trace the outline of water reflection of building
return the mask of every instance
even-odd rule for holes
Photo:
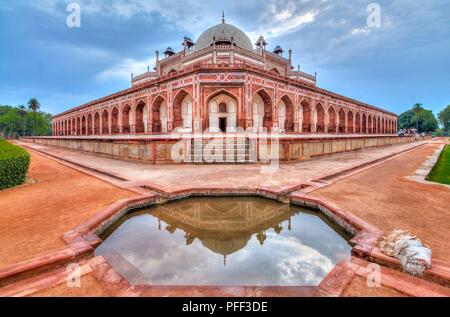
[[[224,264],[227,256],[245,247],[254,234],[262,246],[267,237],[267,231],[271,229],[278,234],[283,230],[282,223],[288,221],[288,230],[291,230],[291,217],[296,213],[292,206],[265,199],[243,197],[238,200],[231,198],[218,198],[210,199],[206,198],[193,200],[188,199],[158,206],[153,209],[151,213],[159,220],[159,230],[163,229],[161,222],[166,222],[166,231],[173,233],[178,229],[185,232],[186,245],[190,245],[197,237],[204,246],[216,253],[224,256]]]

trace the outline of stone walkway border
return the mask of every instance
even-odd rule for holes
[[[428,157],[428,158],[421,167],[416,170],[414,174],[406,177],[407,179],[418,182],[423,184],[436,185],[443,186],[449,189],[450,189],[450,185],[446,184],[442,184],[437,182],[430,181],[426,179],[437,162],[445,146],[445,144],[441,144],[432,155]]]

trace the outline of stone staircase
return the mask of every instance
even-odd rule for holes
[[[237,137],[224,137],[220,138],[196,140],[191,139],[190,156],[191,163],[204,164],[225,164],[230,163],[234,164],[239,163],[245,164],[246,163],[252,163],[256,162],[256,146],[251,142],[249,138]]]

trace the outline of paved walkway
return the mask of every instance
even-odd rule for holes
[[[62,239],[63,234],[78,225],[103,208],[120,199],[133,196],[137,194],[114,186],[108,183],[65,166],[33,152],[29,151],[31,155],[31,162],[28,175],[37,182],[11,189],[0,191],[0,268],[21,261],[68,246]]]
[[[408,230],[415,234],[431,247],[434,258],[450,263],[450,189],[440,185],[420,183],[406,178],[417,170],[438,147],[439,143],[431,143],[383,164],[347,178],[325,188],[314,191],[312,195],[328,200],[361,218],[373,224],[386,232],[396,229]]]
[[[274,173],[270,174],[261,173],[261,166],[257,165],[179,165],[173,164],[155,165],[142,162],[118,160],[66,149],[31,143],[21,143],[37,150],[43,151],[70,161],[110,173],[131,181],[151,182],[164,190],[173,191],[188,188],[248,188],[265,187],[273,189],[303,183],[310,179],[314,179],[339,172],[414,147],[423,142],[412,143],[378,148],[372,148],[357,152],[349,152],[315,160],[293,163],[282,163]]]

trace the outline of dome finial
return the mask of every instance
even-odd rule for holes
[[[224,10],[222,10],[222,23],[225,23],[225,19]]]

